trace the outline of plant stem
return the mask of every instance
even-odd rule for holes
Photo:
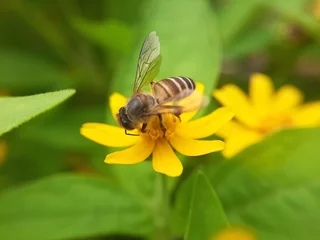
[[[157,174],[155,182],[154,206],[154,218],[155,232],[153,238],[155,240],[169,240],[170,238],[170,228],[169,224],[170,204],[170,195],[168,187],[168,181],[167,177],[163,174]]]

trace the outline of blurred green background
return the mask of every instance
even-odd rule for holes
[[[303,91],[307,100],[320,100],[320,12],[316,13],[316,1],[297,0],[287,1],[265,0],[219,0],[203,1],[179,0],[171,1],[121,0],[2,0],[0,5],[0,91],[2,95],[18,96],[35,94],[69,88],[76,88],[77,94],[63,104],[1,137],[3,152],[6,152],[0,162],[0,191],[62,172],[73,172],[79,174],[104,176],[117,181],[127,181],[131,173],[136,175],[145,170],[135,166],[120,173],[116,167],[106,165],[103,161],[106,149],[80,136],[79,129],[84,122],[111,122],[108,106],[108,96],[115,91],[129,96],[133,83],[138,51],[144,38],[153,30],[157,32],[161,42],[164,66],[159,78],[177,75],[187,75],[205,83],[207,95],[215,88],[231,81],[246,90],[251,72],[262,72],[272,77],[277,88],[286,83],[293,84]],[[107,235],[102,231],[92,232],[93,240],[96,235]],[[76,234],[72,239],[91,234]],[[147,185],[145,178],[138,182]],[[130,233],[135,231],[127,230],[124,234]],[[181,45],[186,48],[174,48]],[[151,188],[148,184],[146,192]]]

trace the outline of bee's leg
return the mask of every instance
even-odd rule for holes
[[[147,123],[143,123],[142,127],[141,128],[141,132],[144,133],[146,132]]]
[[[180,115],[182,114],[182,107],[177,106],[174,110],[173,113],[179,120],[181,123],[181,119]]]
[[[181,123],[181,119],[180,114],[174,114],[179,120]]]
[[[134,134],[128,133],[126,129],[125,130],[125,134],[131,136],[139,136],[139,134]]]
[[[162,115],[161,114],[157,114],[158,118],[159,118],[160,126],[160,127],[163,132],[163,137],[165,137],[166,129],[163,124],[162,119]]]

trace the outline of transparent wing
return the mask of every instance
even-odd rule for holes
[[[197,91],[195,91],[189,96],[185,98],[178,102],[174,102],[170,103],[162,104],[157,105],[151,109],[146,113],[146,116],[169,113],[177,115],[179,115],[183,113],[197,111],[205,107],[206,107],[209,102],[209,98],[206,96],[204,96]]]
[[[155,77],[156,77],[160,70],[161,61],[160,50],[160,44],[159,39],[156,34],[155,32],[151,32],[145,40],[141,49],[139,56],[136,75],[133,92],[135,93],[152,81],[153,81]]]
[[[176,105],[157,105],[152,109],[146,113],[145,112],[145,117],[161,114],[166,114],[171,113],[169,114],[179,115],[184,112],[185,112],[182,106]]]

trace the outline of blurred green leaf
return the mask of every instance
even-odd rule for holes
[[[91,107],[84,106],[80,108],[73,107],[71,110],[69,106],[62,106],[54,110],[47,114],[40,116],[36,119],[26,125],[23,129],[19,129],[20,138],[27,141],[40,142],[51,147],[62,150],[73,151],[83,151],[92,150],[96,151],[102,147],[84,137],[80,133],[81,125],[87,122],[104,122],[104,106],[89,106]]]
[[[112,173],[117,176],[118,182],[129,192],[137,198],[144,202],[148,205],[153,204],[152,201],[154,201],[154,195],[157,190],[155,189],[157,181],[156,176],[157,173],[154,170],[152,166],[152,161],[145,160],[147,161],[142,162],[138,164],[130,165],[107,165],[106,167],[111,169]],[[167,181],[169,189],[172,189],[176,182],[178,178],[168,178]],[[128,181],[128,176],[131,178]]]
[[[75,93],[75,90],[65,90],[54,92],[39,94],[31,96],[17,97],[4,97],[0,98],[0,107],[1,111],[0,120],[0,135],[9,131],[14,128],[38,115],[43,112],[47,111],[60,103],[64,101]]]
[[[29,239],[37,240],[56,239],[66,239],[91,236],[95,235],[113,233],[122,233],[142,235],[150,231],[151,223],[148,213],[144,211],[141,205],[128,193],[123,191],[116,186],[110,183],[106,179],[71,175],[58,175],[15,189],[10,190],[0,196],[0,238],[20,240]]]
[[[188,224],[189,212],[189,211],[191,204],[191,200],[193,197],[193,192],[195,191],[191,191],[194,189],[197,176],[197,173],[192,173],[188,178],[183,181],[176,194],[172,211],[171,222],[172,228],[174,231],[176,235],[180,235],[184,234]]]
[[[22,140],[18,137],[22,136],[16,131],[14,133],[6,135],[7,143],[11,150],[7,152],[6,161],[0,166],[0,178],[6,178],[7,186],[3,185],[2,188],[0,184],[0,190],[3,190],[9,186],[20,184],[26,181],[32,180],[54,174],[55,172],[66,170],[67,168],[66,154],[61,151],[57,151],[57,149],[51,148],[45,145],[42,141],[37,142],[25,140]]]
[[[206,166],[204,170],[215,190],[231,225],[245,225],[250,228],[255,229],[262,239],[285,240],[318,239],[320,232],[319,228],[320,214],[320,150],[318,146],[320,139],[320,128],[300,129],[282,131],[247,149],[230,160],[222,162],[218,165]],[[188,178],[178,192],[175,207],[175,218],[178,230],[186,225],[188,207],[187,200],[191,198],[190,188],[192,182]]]
[[[228,226],[228,222],[221,205],[219,200],[213,188],[208,180],[202,172],[198,172],[195,178],[193,189],[193,192],[189,209],[189,217],[186,231],[184,239],[189,240],[208,239],[218,232],[222,229]]]
[[[64,87],[70,85],[70,79],[57,69],[56,66],[51,63],[46,59],[42,58],[38,56],[26,53],[11,51],[7,51],[1,50],[0,55],[0,89],[8,91],[17,91],[32,92],[41,90],[45,91],[49,91],[57,88],[58,87]]]
[[[313,17],[312,8],[312,1],[308,0],[291,0],[289,4],[285,4],[281,1],[273,0],[255,0],[264,4],[268,7],[275,10],[280,14],[284,16],[305,29],[312,34],[320,41],[320,25],[318,21],[314,15]]]
[[[103,47],[107,50],[112,51],[123,53],[127,52],[130,48],[132,44],[133,38],[133,32],[131,28],[125,24],[118,21],[112,20],[108,20],[100,22],[92,21],[84,19],[74,19],[72,23],[75,29],[84,37]]]
[[[247,25],[257,13],[261,4],[256,0],[245,0],[243,1],[226,1],[225,3],[217,13],[217,17],[221,31],[222,38],[224,46],[230,46],[233,41],[237,36]]]
[[[225,51],[225,58],[233,58],[231,59],[240,58],[247,57],[247,56],[257,52],[257,51],[261,51],[266,50],[267,47],[271,44],[274,39],[274,33],[273,29],[251,29],[250,30],[245,32],[238,37],[237,37],[231,42],[235,44],[230,44],[228,48]]]
[[[106,167],[111,169],[112,172],[116,175],[119,182],[126,190],[136,197],[140,199],[145,202],[148,202],[153,197],[154,191],[155,173],[152,167],[151,161],[145,161],[139,164],[131,165],[106,165]],[[131,176],[129,181],[128,176]]]
[[[99,122],[103,122],[104,114],[102,106],[74,108],[70,108],[70,104],[65,104],[42,115],[25,124],[20,128],[5,136],[11,149],[15,149],[15,151],[9,151],[7,159],[4,164],[0,169],[0,176],[5,175],[15,184],[20,182],[45,176],[60,171],[71,170],[75,171],[90,167],[100,173],[108,174],[111,168],[103,162],[105,155],[105,148],[83,137],[80,133],[80,128],[83,123],[92,121],[92,118]]]
[[[217,167],[206,168],[207,175],[214,186],[231,224],[245,224],[257,230],[262,239],[285,240],[318,239],[320,232],[319,226],[320,218],[320,150],[318,146],[320,139],[320,128],[311,129],[287,130],[278,133],[255,145],[248,148],[238,155]]]
[[[132,93],[139,52],[144,40],[151,31],[156,31],[159,37],[161,45],[162,64],[157,80],[178,75],[187,76],[192,78],[205,84],[206,88],[206,95],[210,92],[216,81],[220,67],[221,55],[220,36],[218,32],[213,11],[208,0],[202,0],[195,1],[191,0],[182,0],[164,1],[152,0],[146,2],[142,9],[143,11],[139,34],[131,53],[125,56],[123,63],[119,67],[116,75],[113,81],[113,91],[119,91],[129,97]]]

